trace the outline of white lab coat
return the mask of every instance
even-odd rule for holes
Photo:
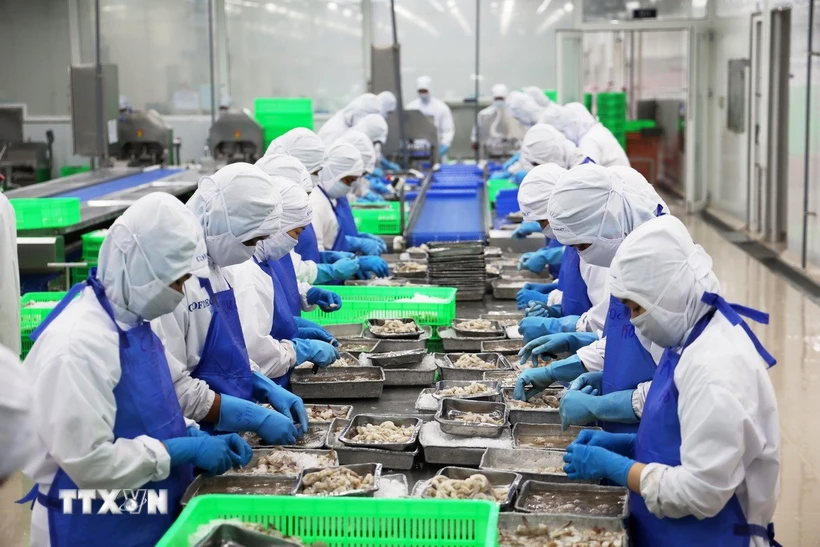
[[[581,137],[578,143],[578,147],[582,153],[591,159],[597,164],[605,167],[622,166],[630,167],[630,163],[624,150],[618,141],[610,131],[600,123],[596,123]]]
[[[352,127],[345,122],[344,110],[340,110],[324,123],[317,133],[318,135],[326,145],[330,145]]]
[[[443,144],[449,146],[452,144],[455,130],[453,117],[450,108],[444,102],[432,96],[427,104],[422,103],[418,98],[414,99],[407,105],[406,110],[419,110],[426,116],[430,116],[434,118],[434,123],[436,127],[439,141],[439,146]]]
[[[291,251],[291,257],[296,275],[297,280],[301,283],[313,284],[317,277],[318,273],[318,269],[316,263],[310,260],[304,260],[299,254],[294,251]]]
[[[734,326],[718,311],[702,334],[683,352],[674,374],[675,384],[679,392],[678,409],[682,442],[680,450],[682,464],[674,467],[656,463],[649,463],[641,475],[641,494],[651,512],[659,517],[679,518],[689,514],[701,519],[717,514],[735,493],[748,522],[765,526],[772,520],[779,492],[780,440],[779,418],[774,390],[765,364],[759,356],[752,342],[740,326]],[[754,537],[749,544],[756,547],[769,546],[766,539]]]
[[[6,196],[0,193],[0,344],[8,348],[19,357],[21,350],[20,317],[20,283],[17,250],[16,217],[14,210]]]
[[[114,440],[113,429],[117,410],[113,391],[120,379],[119,338],[111,319],[99,304],[93,290],[88,286],[42,334],[24,362],[33,379],[34,401],[39,402],[32,407],[33,455],[24,468],[25,475],[39,485],[39,492],[47,494],[59,466],[82,488],[115,489],[138,488],[148,482],[162,480],[168,477],[170,470],[170,456],[161,441],[144,435],[132,439],[120,438]],[[32,514],[31,546],[36,547],[49,545],[47,511],[41,503],[35,503]],[[135,316],[111,303],[120,328],[127,329],[134,324]],[[4,375],[4,385],[11,387],[8,376]]]
[[[320,251],[332,250],[336,238],[339,230],[339,225],[333,208],[335,204],[321,191],[315,191],[310,194],[310,201],[313,212],[313,217],[312,222]]]
[[[0,471],[0,479],[5,478],[24,464],[31,456],[34,443],[30,411],[32,403],[31,377],[28,370],[22,366],[17,355],[7,348],[0,346],[0,402]]]

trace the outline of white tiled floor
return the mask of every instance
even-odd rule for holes
[[[778,364],[770,372],[778,397],[782,431],[782,461],[781,490],[775,520],[777,538],[782,545],[790,547],[820,546],[820,440],[816,410],[820,415],[820,307],[790,285],[727,241],[697,217],[690,217],[685,220],[695,240],[706,248],[714,260],[714,268],[722,283],[724,293],[728,300],[744,304],[771,313],[770,326],[753,326],[763,343],[778,359]],[[28,544],[29,507],[14,505],[13,501],[27,492],[31,484],[17,474],[0,489],[0,545],[7,547],[24,546]]]

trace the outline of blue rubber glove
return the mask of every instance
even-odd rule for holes
[[[550,334],[575,332],[577,321],[581,318],[578,316],[567,316],[562,318],[539,317],[526,317],[519,322],[518,332],[523,335],[525,340],[533,340]]]
[[[357,201],[363,203],[386,203],[386,201],[383,197],[376,193],[371,191],[362,196],[358,198],[357,197]]]
[[[359,268],[359,264],[357,258],[345,258],[337,261],[332,264],[316,264],[317,268],[317,276],[313,283],[318,284],[326,283],[332,281],[342,281],[350,278],[358,272]]]
[[[204,470],[206,475],[218,475],[241,465],[242,459],[240,455],[233,452],[225,440],[210,436],[201,437],[181,437],[162,440],[171,459],[171,467],[189,463]]]
[[[351,251],[363,254],[363,255],[378,256],[381,252],[381,246],[375,241],[362,237],[345,236],[347,246]]]
[[[249,463],[253,455],[253,451],[251,447],[242,437],[235,433],[224,434],[214,435],[214,437],[223,440],[235,454],[239,455],[240,461],[240,466],[244,467]]]
[[[531,307],[531,303],[539,303],[546,304],[548,295],[532,290],[522,288],[516,295],[517,305],[518,309],[526,309]]]
[[[271,380],[259,372],[254,372],[253,377],[253,396],[257,401],[270,404],[276,410],[287,418],[301,427],[298,437],[302,436],[307,432],[308,426],[308,416],[301,398],[291,393],[287,390],[279,386]]]
[[[376,242],[379,246],[381,254],[387,252],[387,246],[383,239],[375,235],[367,233],[359,233],[359,237],[372,241]]]
[[[556,361],[545,367],[533,368],[522,371],[517,380],[513,396],[518,400],[527,400],[535,396],[554,383],[560,381],[571,381],[587,371],[577,356],[573,356],[566,359]]]
[[[297,437],[297,430],[292,420],[277,412],[263,407],[250,401],[222,394],[218,422],[216,426],[216,430],[239,432],[252,431],[258,434],[265,444],[278,445],[286,445],[295,444]]]
[[[558,318],[563,317],[563,310],[562,305],[549,306],[545,303],[532,301],[526,309],[526,315],[530,317]]]
[[[194,426],[190,426],[186,428],[186,437],[209,437],[210,434]]]
[[[634,412],[632,404],[632,396],[634,389],[610,393],[605,395],[597,396],[586,394],[582,391],[567,391],[560,403],[559,412],[562,429],[567,429],[569,425],[582,425],[598,420],[602,421],[632,424],[638,423],[638,419]]]
[[[318,305],[321,310],[327,312],[331,312],[336,311],[341,308],[342,304],[341,298],[334,292],[316,287],[313,287],[308,290],[306,295],[308,304],[313,305]]]
[[[441,144],[438,151],[439,161],[442,157],[446,155],[449,149],[449,145],[445,144]]]
[[[558,289],[558,285],[557,281],[552,283],[526,283],[522,288],[528,290],[533,290],[539,292],[543,294],[549,294],[554,290]]]
[[[598,393],[602,393],[602,378],[603,374],[600,370],[595,372],[588,372],[581,375],[570,383],[569,389],[579,391],[588,386],[592,386]]]
[[[505,171],[509,170],[509,168],[519,160],[520,156],[520,152],[516,152],[513,156],[502,165],[503,170]]]
[[[537,274],[540,274],[546,266],[560,264],[563,256],[564,247],[553,247],[549,248],[545,247],[533,253],[527,253],[523,254],[519,261],[517,268],[518,270],[525,269]]]
[[[345,259],[351,259],[355,258],[355,254],[353,253],[341,251],[320,251],[321,262],[324,264],[332,264],[340,260]]]
[[[370,187],[371,191],[380,194],[384,195],[388,195],[393,193],[392,187],[389,186],[380,180],[374,178],[370,180]]]
[[[332,345],[322,341],[296,338],[291,341],[296,353],[297,365],[309,361],[322,368],[326,367],[340,358],[340,352]]]
[[[576,438],[573,444],[593,446],[598,446],[620,455],[628,457],[632,457],[637,435],[629,433],[611,433],[599,430],[589,429],[583,429]]]
[[[380,164],[383,169],[389,171],[401,171],[401,167],[400,165],[385,158],[381,158]]]
[[[299,338],[311,339],[323,341],[335,346],[338,346],[338,342],[328,331],[318,324],[312,321],[303,318],[299,316],[294,316],[293,319],[298,331]]]
[[[489,179],[492,180],[508,180],[511,176],[509,172],[508,173],[505,168],[505,170],[502,170],[496,171],[490,174]]]
[[[382,168],[380,167],[375,167],[372,172],[371,175],[377,177],[382,177],[384,176],[384,172]]]
[[[629,470],[635,461],[601,447],[573,443],[568,446],[563,459],[566,464],[563,468],[570,480],[597,480],[606,478],[619,485],[626,487]]]
[[[537,365],[538,357],[542,355],[549,357],[562,353],[569,353],[574,354],[577,350],[590,344],[598,340],[597,334],[588,332],[572,332],[570,333],[563,333],[549,334],[529,341],[519,353],[520,361],[523,365],[531,356],[534,365]]]
[[[514,231],[512,235],[512,239],[524,239],[531,234],[541,232],[541,228],[539,223],[534,221],[528,221],[520,224]],[[527,254],[532,254],[530,253],[524,253]]]
[[[521,183],[528,173],[528,171],[526,170],[519,170],[513,175],[512,180],[515,184],[520,186]]]
[[[371,278],[371,274],[376,277],[389,277],[389,268],[386,262],[382,258],[375,256],[365,256],[358,259],[360,268],[357,276],[361,279],[367,279]]]

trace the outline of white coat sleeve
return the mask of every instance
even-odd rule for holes
[[[222,269],[234,288],[237,307],[244,339],[250,360],[255,363],[261,373],[270,378],[274,378],[284,375],[296,362],[295,352],[290,342],[277,340],[272,337],[274,299],[281,296],[275,295],[271,278],[251,260],[241,264]]]
[[[555,289],[549,293],[547,301],[547,305],[550,306],[560,305],[562,302],[562,298],[563,294],[561,290]]]
[[[20,284],[17,249],[16,215],[10,201],[0,192],[0,344],[8,348],[16,355],[20,355],[21,349],[20,320]]]
[[[577,351],[577,355],[581,360],[587,370],[591,372],[602,371],[604,366],[606,342],[606,338],[602,338],[593,343],[581,348]]]
[[[291,257],[298,282],[303,283],[307,283],[309,284],[314,282],[318,274],[318,270],[316,264],[312,261],[302,259],[301,255],[291,250]]]
[[[298,285],[300,297],[300,303],[302,311],[312,311],[316,308],[316,304],[312,305],[308,303],[307,298],[307,292],[313,287],[309,283],[305,283],[300,281]]]
[[[313,215],[312,224],[316,233],[317,241],[320,251],[331,250],[338,232],[339,227],[331,203],[321,192],[316,191],[311,193],[310,200],[313,210]]]
[[[113,391],[120,379],[119,368],[110,366],[110,361],[118,362],[118,354],[108,355],[92,341],[82,344],[72,343],[63,351],[48,357],[34,383],[34,400],[49,402],[33,406],[32,416],[36,433],[48,453],[80,488],[117,489],[137,488],[148,482],[166,479],[170,471],[170,456],[161,441],[144,435],[131,439],[114,437],[113,428],[116,418],[116,403]]]
[[[592,305],[591,309],[584,313],[576,325],[576,330],[584,332],[595,332],[603,330],[609,307],[610,299],[608,282],[609,272],[608,268],[590,265],[581,260],[579,267],[580,273],[587,286],[587,295]]]
[[[455,129],[453,116],[450,108],[442,100],[440,103],[442,107],[438,130],[440,144],[451,145],[454,138]]]
[[[580,139],[578,146],[579,150],[587,157],[593,160],[596,164],[603,165],[604,153],[597,141],[589,133]]]
[[[177,396],[184,416],[198,422],[206,417],[214,402],[215,394],[204,381],[192,377],[187,365],[188,361],[187,341],[188,317],[187,303],[184,299],[171,314],[167,314],[151,321],[151,328],[157,335],[165,348],[166,356]]]
[[[32,436],[32,422],[30,412],[32,405],[32,397],[31,378],[15,354],[10,350],[0,346],[0,414],[0,481],[11,474],[29,460],[33,449]]]
[[[642,417],[642,413],[648,392],[652,381],[640,383],[634,391],[632,397],[632,407],[638,420]]]

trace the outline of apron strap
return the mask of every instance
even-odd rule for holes
[[[25,504],[31,501],[30,509],[33,509],[34,503],[38,498],[39,492],[39,484],[35,483],[29,492],[25,496],[20,499],[15,501],[16,504]]]
[[[89,282],[89,281],[96,273],[96,267],[91,269],[88,279],[77,283],[73,286],[71,288],[59,303],[51,311],[39,326],[30,334],[30,338],[34,341],[36,341],[42,333],[50,324],[73,300]]]
[[[733,531],[734,535],[744,537],[753,537],[751,536],[761,537],[768,540],[772,547],[783,547],[780,543],[775,540],[774,524],[770,522],[766,528],[760,525],[747,523],[745,524],[736,524]]]
[[[210,299],[212,307],[216,309],[215,313],[225,313],[220,307],[209,279],[205,278],[198,278],[201,287],[205,289]],[[236,334],[227,322],[227,316],[221,315],[222,319],[225,320],[225,325],[232,342],[238,348],[246,348],[244,341],[244,339],[237,339]],[[232,290],[232,288],[229,281],[223,276],[223,278],[228,286],[228,290]]]
[[[658,217],[666,215],[666,214],[663,210],[663,205],[661,204],[657,204],[656,210],[655,212],[655,216]]]
[[[771,367],[775,365],[777,361],[763,346],[757,337],[751,330],[747,323],[740,316],[744,316],[758,323],[764,324],[768,324],[769,320],[769,314],[737,304],[730,304],[722,297],[715,293],[705,292],[701,299],[705,303],[718,309],[734,327],[740,324],[752,342],[761,358]]]

